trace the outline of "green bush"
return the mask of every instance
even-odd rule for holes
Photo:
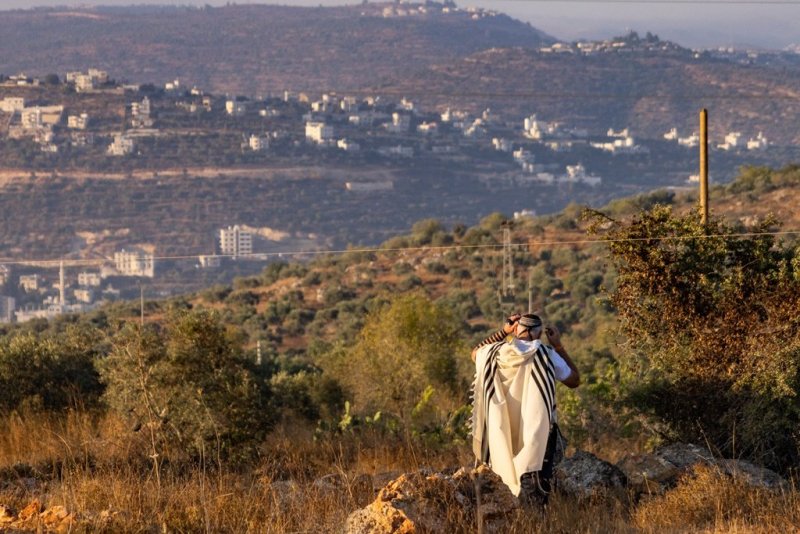
[[[256,452],[256,447],[275,418],[268,406],[268,390],[254,372],[253,364],[245,358],[215,314],[202,311],[186,311],[173,314],[162,329],[152,325],[143,328],[129,323],[113,338],[111,354],[102,362],[101,375],[107,387],[105,398],[110,407],[125,417],[134,417],[153,437],[154,453],[174,458],[188,457],[240,461],[250,459]]]
[[[369,314],[354,346],[348,347],[340,345],[321,357],[319,362],[325,374],[340,383],[358,411],[364,413],[387,412],[393,414],[406,424],[411,424],[413,412],[429,385],[435,390],[436,406],[444,413],[448,407],[453,407],[461,389],[465,384],[465,378],[459,374],[459,357],[467,358],[468,350],[463,339],[464,323],[446,307],[432,302],[422,295],[413,294],[395,298],[386,306]]]
[[[676,216],[669,207],[657,206],[626,224],[616,223],[607,236],[618,240],[609,245],[618,272],[617,287],[611,296],[628,342],[621,361],[631,376],[629,401],[637,408],[656,417],[673,438],[710,444],[724,455],[744,456],[784,470],[800,460],[800,321],[800,284],[798,251],[781,245],[770,235],[737,237],[735,228],[713,218],[705,228],[694,213]],[[775,228],[774,221],[766,221],[748,231],[762,234]]]
[[[91,408],[96,406],[103,391],[95,365],[96,360],[101,357],[105,349],[103,342],[104,338],[99,330],[87,326],[69,325],[64,332],[58,334],[46,333],[18,332],[0,342],[0,410],[7,411],[22,409],[47,410],[61,410],[74,407]]]

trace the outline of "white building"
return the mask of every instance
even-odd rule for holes
[[[221,265],[221,257],[217,255],[199,255],[198,258],[198,265],[202,268],[219,268]]]
[[[337,146],[338,148],[347,152],[356,152],[360,150],[360,145],[354,141],[344,138],[346,139],[339,139],[337,142]]]
[[[417,131],[421,133],[434,133],[438,132],[438,124],[435,122],[424,122],[418,126]]]
[[[249,139],[249,146],[251,150],[256,151],[263,151],[269,149],[269,138],[265,136],[251,135]]]
[[[4,97],[0,102],[0,111],[7,113],[12,113],[21,112],[25,107],[25,99],[21,97]]]
[[[240,116],[246,113],[246,103],[242,101],[232,100],[226,100],[226,114],[233,116]]]
[[[253,251],[252,240],[252,236],[251,232],[245,230],[238,225],[234,225],[219,230],[219,239],[220,251],[222,255],[229,256],[236,258],[240,256],[244,256],[251,255]]]
[[[133,128],[149,128],[153,126],[154,122],[151,116],[151,103],[148,97],[145,96],[141,102],[133,102],[131,105],[131,123]]]
[[[502,152],[510,152],[513,150],[513,146],[511,142],[504,138],[492,138],[492,144],[495,150]]]
[[[114,141],[107,147],[107,154],[113,156],[123,156],[131,154],[134,152],[135,146],[133,139],[123,134],[115,134]]]
[[[43,125],[42,116],[42,110],[38,107],[32,107],[30,108],[24,108],[21,112],[21,127],[26,130],[33,130],[39,128]]]
[[[114,253],[114,263],[116,271],[119,275],[126,276],[134,276],[152,278],[154,277],[154,255],[146,252],[140,249],[133,249],[128,251],[124,250]]]
[[[40,275],[36,274],[30,275],[21,275],[19,278],[19,285],[27,292],[38,291],[42,284],[43,280]]]
[[[11,272],[7,265],[0,265],[0,286],[5,285],[7,282],[10,276]]]
[[[84,130],[88,127],[89,121],[89,117],[87,113],[82,113],[79,115],[69,115],[67,123],[69,129],[73,129]]]
[[[94,89],[95,85],[93,78],[87,74],[80,73],[74,78],[75,88],[76,92],[89,92]]]
[[[92,303],[94,299],[94,294],[93,290],[86,288],[78,288],[73,291],[74,297],[77,302],[88,304]]]
[[[99,287],[102,281],[101,277],[99,273],[89,272],[80,272],[78,275],[78,285],[86,287]]]
[[[748,140],[747,145],[747,150],[766,150],[769,144],[767,139],[764,135],[763,132],[759,132],[756,138],[752,138]]]
[[[410,129],[410,115],[404,113],[394,112],[392,115],[392,121],[386,125],[386,129],[391,132],[396,133],[407,133]]]
[[[691,135],[687,137],[683,138],[678,138],[678,144],[690,148],[697,147],[700,141],[699,136],[696,132]]]
[[[600,185],[602,181],[601,177],[593,175],[587,174],[584,166],[580,164],[576,164],[578,165],[566,166],[567,174],[561,177],[562,181],[570,183],[584,183],[591,186],[595,186]]]
[[[677,141],[679,136],[676,128],[671,128],[667,133],[663,134],[663,138],[666,140],[671,141]]]
[[[326,144],[332,140],[334,136],[334,130],[332,125],[329,125],[323,122],[315,121],[310,121],[306,123],[305,130],[306,139],[318,144]]]
[[[717,145],[717,148],[724,150],[731,150],[736,148],[740,146],[739,141],[742,135],[741,132],[729,132],[725,137],[724,143]]]
[[[92,79],[95,85],[102,85],[108,83],[109,77],[107,72],[105,71],[94,68],[88,69],[88,74]]]

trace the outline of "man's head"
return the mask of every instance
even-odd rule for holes
[[[541,335],[543,326],[541,318],[534,314],[523,314],[518,321],[514,334],[517,338],[530,341],[538,339]]]

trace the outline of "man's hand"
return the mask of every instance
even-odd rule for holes
[[[549,342],[556,350],[563,349],[563,345],[561,341],[561,337],[560,333],[555,325],[549,325],[545,327],[545,332],[547,336]]]
[[[503,329],[504,333],[508,334],[512,334],[515,330],[516,326],[518,322],[522,315],[518,313],[515,313],[507,317],[505,324],[503,325]]]

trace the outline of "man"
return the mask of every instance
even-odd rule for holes
[[[502,330],[487,338],[473,349],[472,357],[476,365],[476,380],[474,385],[473,424],[473,450],[478,460],[489,465],[524,504],[547,505],[553,472],[553,460],[559,435],[556,418],[555,380],[560,381],[572,389],[580,385],[580,375],[563,345],[558,329],[554,326],[543,327],[542,320],[534,314],[515,314],[508,318]],[[539,339],[544,329],[552,346],[544,345]]]

